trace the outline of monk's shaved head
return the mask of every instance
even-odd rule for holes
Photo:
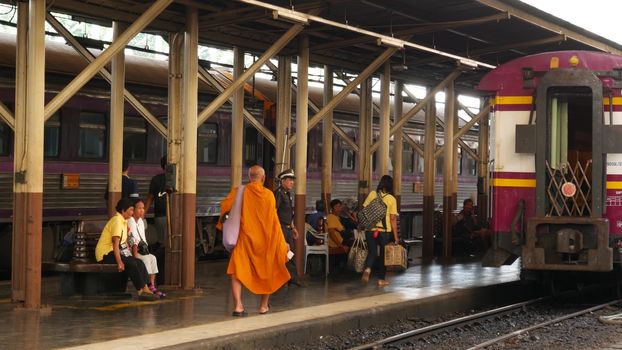
[[[253,165],[249,170],[248,177],[250,182],[264,182],[265,178],[265,171],[262,167],[258,165]]]

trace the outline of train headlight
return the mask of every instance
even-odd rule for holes
[[[571,65],[573,67],[577,67],[580,61],[579,60],[578,56],[574,55],[569,59],[570,66]]]

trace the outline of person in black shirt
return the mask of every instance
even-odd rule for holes
[[[129,172],[129,163],[125,158],[122,163],[122,189],[121,198],[139,198],[138,188],[138,184],[135,180],[130,178],[128,174]]]
[[[280,182],[279,188],[274,192],[275,196],[277,214],[286,241],[290,248],[294,247],[294,240],[299,238],[299,234],[294,224],[293,217],[294,219],[293,197],[291,192],[294,185],[295,175],[293,169],[287,169],[278,175]],[[303,287],[305,286],[303,282],[299,281],[296,269],[292,259],[287,264],[288,271],[290,272],[291,280],[287,283]]]
[[[167,209],[166,205],[167,199],[167,194],[165,173],[163,173],[153,176],[151,180],[145,207],[147,212],[149,210],[152,204],[154,204],[154,221],[157,233],[158,242],[163,246],[166,238],[167,226]],[[167,156],[162,156],[160,163],[162,170],[165,169],[167,162]]]

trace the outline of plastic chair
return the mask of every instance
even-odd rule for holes
[[[325,267],[325,271],[326,277],[329,273],[329,255],[328,238],[326,234],[322,233],[318,233],[310,224],[306,223],[305,226],[305,234],[304,238],[305,250],[304,269],[304,273],[306,274],[307,266],[307,257],[312,254],[319,255],[326,255]],[[320,245],[308,245],[306,237],[307,232],[316,238],[323,240],[324,243]]]

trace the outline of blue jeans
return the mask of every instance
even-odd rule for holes
[[[370,268],[375,269],[377,276],[380,280],[384,280],[386,275],[386,268],[384,264],[385,246],[394,239],[392,232],[378,232],[378,237],[374,238],[374,231],[365,231],[366,242],[368,247],[368,253],[365,264],[365,268]]]

